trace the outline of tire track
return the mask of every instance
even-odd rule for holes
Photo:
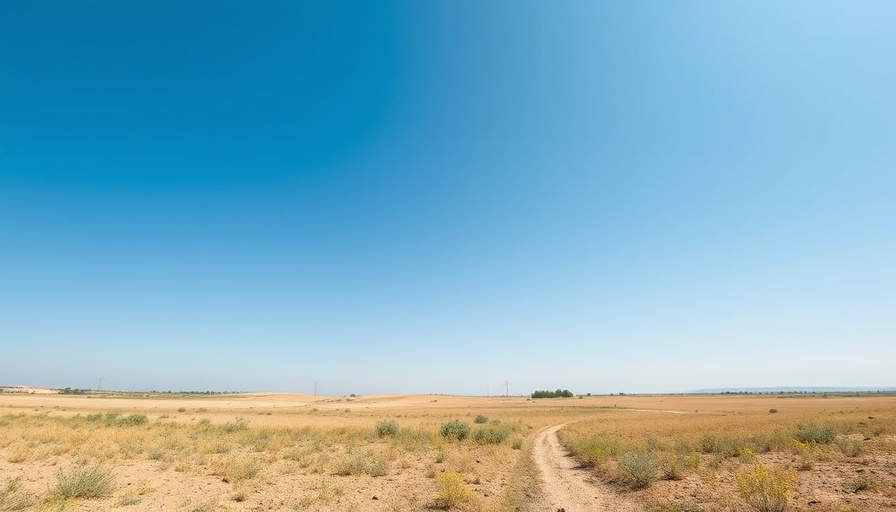
[[[541,473],[544,492],[544,507],[551,512],[593,512],[597,511],[610,512],[643,512],[642,508],[623,499],[607,485],[595,479],[589,470],[581,468],[577,462],[560,443],[556,433],[566,424],[561,424],[545,429],[535,436],[533,447],[533,460]]]

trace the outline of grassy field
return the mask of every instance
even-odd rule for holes
[[[573,424],[560,432],[561,441],[585,465],[591,467],[600,478],[657,511],[778,510],[786,503],[789,511],[896,511],[896,410],[893,398],[845,397],[780,398],[776,397],[718,397],[717,402],[682,399],[667,400],[667,406],[675,407],[677,412],[625,411],[605,411],[588,420]]]
[[[792,510],[893,510],[896,458],[896,397],[738,397],[725,396],[589,397],[581,399],[470,398],[437,396],[384,396],[356,398],[322,398],[298,395],[174,396],[81,396],[0,394],[0,510],[350,510],[393,511],[439,509],[503,511],[524,510],[537,494],[537,480],[529,456],[532,435],[548,426],[567,422],[561,440],[602,479],[613,483],[622,499],[643,503],[650,509],[669,511],[751,510],[738,492],[737,476],[759,466],[792,471],[798,476],[788,503]]]

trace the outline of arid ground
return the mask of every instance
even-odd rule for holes
[[[254,510],[387,511],[440,510],[528,511],[587,510],[667,512],[757,510],[743,491],[745,482],[764,471],[780,477],[788,511],[896,511],[896,397],[883,395],[832,396],[609,396],[557,399],[454,397],[441,395],[328,397],[288,394],[254,394],[211,396],[165,395],[49,395],[0,393],[0,510]]]

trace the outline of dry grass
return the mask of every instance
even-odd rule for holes
[[[468,421],[468,411],[425,411],[395,415],[388,410],[346,412],[316,408],[300,411],[220,411],[210,407],[201,415],[183,414],[176,406],[152,415],[148,400],[146,410],[72,411],[65,415],[53,410],[0,415],[0,474],[11,475],[0,498],[0,510],[16,510],[44,503],[53,508],[85,507],[89,509],[123,507],[133,511],[146,510],[165,503],[166,508],[182,510],[229,509],[410,510],[432,501],[438,492],[432,475],[454,472],[477,484],[464,508],[482,505],[496,511],[507,510],[509,483],[502,473],[526,455],[506,442],[477,443],[474,439],[450,440],[439,435],[440,424],[454,420]],[[57,468],[116,468],[115,486],[100,486],[113,480],[91,480],[74,469],[58,472]],[[530,431],[518,419],[509,420],[500,427],[521,437]],[[67,503],[74,498],[88,499],[82,505]],[[210,495],[226,503],[208,501]]]
[[[267,396],[154,399],[63,397],[0,397],[0,441],[0,510],[23,510],[52,504],[59,468],[114,467],[115,485],[108,496],[65,501],[66,510],[124,509],[135,512],[163,507],[170,510],[419,510],[427,504],[445,504],[438,485],[440,475],[457,474],[471,499],[450,502],[455,509],[501,511],[523,510],[538,487],[530,459],[531,436],[546,426],[571,422],[562,432],[565,442],[588,447],[585,459],[605,478],[623,484],[626,476],[618,471],[619,457],[627,452],[653,454],[657,479],[644,490],[621,490],[623,497],[639,499],[663,510],[741,510],[734,475],[755,463],[784,468],[811,461],[812,469],[800,472],[800,489],[788,504],[793,511],[809,510],[807,502],[816,499],[820,511],[889,510],[880,503],[896,504],[893,478],[880,468],[896,464],[896,399],[789,399],[738,397],[597,397],[567,400],[485,399],[434,396],[357,399]],[[799,424],[834,428],[834,442],[790,443]],[[441,435],[442,426],[456,421],[471,427],[463,439]],[[815,480],[830,479],[831,493]],[[830,466],[846,467],[841,473],[829,474]],[[823,496],[811,494],[815,487],[826,491]],[[657,410],[676,410],[687,414],[662,413]],[[824,502],[830,494],[841,501]]]
[[[712,402],[695,400],[690,408],[668,411],[605,409],[593,419],[571,425],[560,432],[561,441],[585,464],[590,465],[606,481],[630,488],[648,488],[633,496],[655,510],[689,509],[706,511],[750,508],[754,510],[781,510],[787,502],[787,510],[849,510],[852,506],[867,511],[892,510],[896,503],[896,476],[889,470],[896,462],[896,401],[891,398],[807,398],[741,397],[742,407],[710,407]],[[773,476],[799,474],[799,483],[789,501],[790,490],[783,478],[760,479],[746,469],[760,467]],[[648,459],[658,461],[660,481],[650,484]],[[887,475],[885,485],[857,479],[857,475]],[[628,453],[650,454],[638,465]],[[644,478],[636,478],[632,469],[643,467]],[[681,406],[688,400],[671,398]],[[776,409],[778,413],[768,414],[770,408]]]

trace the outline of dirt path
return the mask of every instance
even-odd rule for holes
[[[556,434],[566,424],[561,424],[546,429],[535,436],[533,448],[533,458],[542,475],[544,491],[545,510],[552,512],[642,512],[642,508],[626,501],[605,484],[599,481],[586,469],[581,469],[576,461],[561,445]]]

